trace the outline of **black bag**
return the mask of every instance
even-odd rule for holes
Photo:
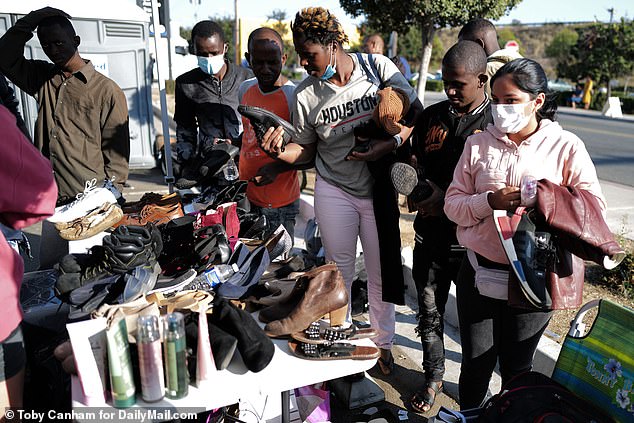
[[[595,423],[614,422],[614,420],[588,402],[580,398],[560,384],[540,373],[531,371],[519,375],[509,381],[500,393],[489,399],[485,404],[479,422],[538,422],[548,423],[553,422]]]

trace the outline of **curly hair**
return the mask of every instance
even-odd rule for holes
[[[348,42],[348,38],[344,32],[342,27],[337,18],[326,9],[321,7],[311,7],[303,9],[297,13],[295,19],[292,23],[291,28],[294,36],[300,35],[309,41],[318,43],[322,45],[328,45],[334,42],[341,44]]]

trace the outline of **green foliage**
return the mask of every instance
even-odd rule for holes
[[[476,17],[485,17],[496,19],[506,13],[522,0],[414,0],[407,1],[406,8],[402,0],[340,0],[340,4],[345,11],[355,17],[365,15],[370,25],[386,33],[394,30],[402,34],[406,34],[411,26],[423,27],[430,24],[437,28],[451,26],[458,27]]]
[[[557,66],[560,64],[565,64],[571,60],[572,53],[571,52],[574,45],[576,45],[579,35],[577,32],[570,28],[565,27],[555,35],[550,43],[546,48],[545,53],[548,57],[555,59]]]
[[[421,58],[423,74],[427,71],[431,53],[430,49],[435,31],[440,28],[461,26],[470,20],[479,17],[497,19],[521,2],[521,0],[412,0],[405,2],[398,0],[339,0],[342,7],[346,12],[356,17],[364,15],[372,28],[376,28],[385,33],[396,31],[403,36],[407,36],[408,32],[413,28],[419,29],[422,50],[419,54]],[[422,96],[425,83],[424,75],[421,75],[418,90]]]
[[[521,45],[518,38],[511,28],[507,27],[505,27],[497,29],[498,39],[500,46],[504,47],[507,42],[512,40],[516,41]]]
[[[597,23],[577,29],[578,37],[576,44],[571,48],[570,60],[559,64],[557,68],[559,74],[574,80],[589,74],[600,84],[608,85],[609,80],[630,74],[634,69],[634,21],[622,18],[620,22],[611,24]]]
[[[444,90],[444,86],[442,81],[438,80],[427,80],[426,85],[426,90],[428,91],[441,92]]]
[[[634,300],[634,256],[630,250],[626,255],[623,261],[615,268],[611,270],[601,269],[598,279],[598,283],[627,296],[630,300]]]
[[[619,97],[621,105],[622,114],[634,114],[634,98],[626,96],[623,92],[613,92],[610,95]],[[590,109],[601,111],[607,99],[607,94],[598,91],[592,98]],[[572,91],[563,91],[557,93],[556,101],[559,106],[569,106],[569,100],[573,93]]]
[[[292,42],[288,41],[284,39],[286,35],[290,33],[290,28],[288,24],[284,22],[287,16],[285,11],[278,9],[274,9],[267,17],[270,21],[274,21],[271,25],[267,25],[279,33],[283,40],[283,46],[284,52],[287,56],[286,66],[290,66],[298,62],[296,53]]]
[[[432,54],[430,62],[430,69],[434,70],[441,68],[442,59],[446,52],[442,43],[439,37],[435,35],[432,42]]]

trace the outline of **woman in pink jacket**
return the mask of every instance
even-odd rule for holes
[[[508,262],[497,234],[492,215],[494,209],[513,210],[520,205],[520,181],[523,175],[533,175],[537,180],[545,178],[557,184],[588,190],[598,197],[601,204],[605,205],[594,167],[582,141],[575,135],[562,129],[555,120],[556,105],[549,95],[546,75],[539,63],[528,59],[516,59],[501,67],[491,80],[493,125],[489,125],[486,130],[468,138],[446,195],[444,209],[448,217],[458,225],[457,233],[458,241],[467,248],[468,253],[457,279],[457,300],[462,346],[462,360],[459,384],[460,405],[462,409],[477,407],[485,400],[490,378],[498,359],[503,384],[512,377],[531,368],[533,356],[539,340],[553,312],[515,308],[507,305]]]
[[[15,118],[6,107],[0,105],[0,145],[2,149],[0,156],[0,223],[13,229],[21,229],[38,222],[53,214],[57,197],[57,190],[50,162],[41,154],[17,127]],[[8,407],[21,408],[24,377],[25,353],[20,324],[22,320],[22,312],[19,301],[19,293],[23,275],[23,261],[19,254],[12,248],[0,231],[0,285],[2,292],[0,296],[0,308],[2,315],[0,322],[0,411]]]

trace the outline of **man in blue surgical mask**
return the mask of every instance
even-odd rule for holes
[[[238,88],[243,81],[254,76],[251,71],[229,62],[226,57],[227,47],[222,29],[216,22],[205,20],[197,23],[191,31],[190,52],[198,57],[198,67],[178,77],[175,83],[175,110],[174,119],[177,125],[177,144],[175,149],[175,176],[181,176],[182,167],[193,166],[219,142],[228,142],[239,145],[242,131],[241,118],[237,111],[238,101]]]

